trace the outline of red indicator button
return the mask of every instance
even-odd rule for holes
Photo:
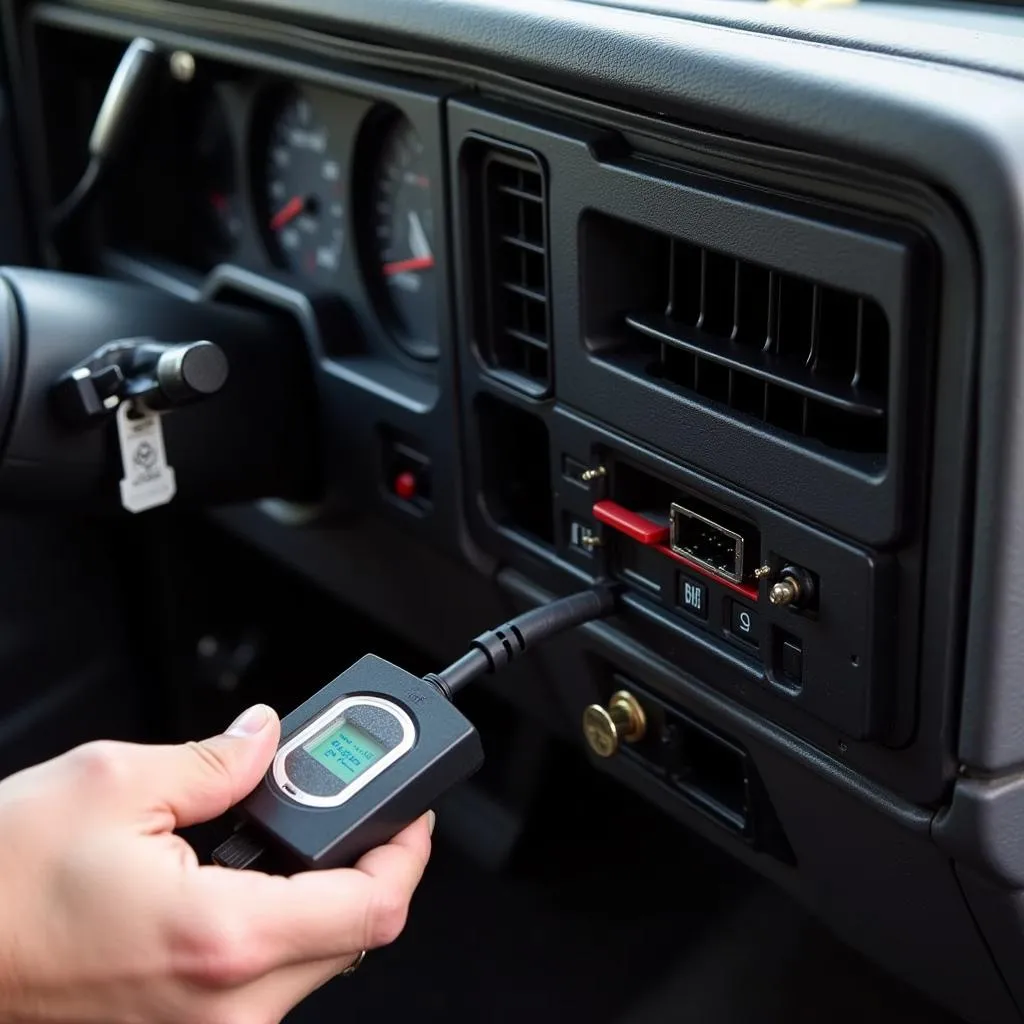
[[[407,501],[412,501],[417,495],[418,489],[418,485],[416,477],[414,473],[410,471],[403,471],[397,475],[394,481],[393,487],[395,495],[402,500]]]
[[[646,546],[666,545],[669,537],[669,527],[650,520],[627,509],[615,502],[608,500],[595,502],[592,509],[593,515],[597,520]]]

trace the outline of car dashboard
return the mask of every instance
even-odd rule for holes
[[[1022,634],[1014,622],[1023,574],[1019,390],[1022,331],[1024,65],[1013,15],[867,6],[828,10],[670,0],[611,5],[578,0],[178,3],[167,0],[85,0],[4,5],[18,139],[35,221],[79,180],[94,117],[127,43],[144,36],[171,56],[137,141],[61,259],[65,269],[143,285],[178,297],[268,311],[303,339],[312,373],[318,479],[311,493],[275,494],[209,511],[219,524],[440,660],[493,620],[602,580],[621,592],[620,614],[555,641],[491,688],[585,752],[591,765],[795,894],[847,941],[971,1021],[1004,1022],[1024,1015],[1024,923]],[[581,728],[583,710],[627,697],[646,720],[643,737],[601,757]]]

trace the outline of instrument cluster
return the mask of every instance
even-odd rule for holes
[[[305,290],[343,294],[359,317],[407,357],[422,364],[437,360],[439,354],[438,293],[440,286],[438,239],[441,153],[438,108],[434,97],[398,90],[388,98],[256,76],[228,76],[191,83],[187,91],[189,111],[175,147],[188,175],[175,177],[160,167],[154,174],[163,190],[191,190],[172,234],[188,240],[173,251],[201,271],[225,262],[284,275]],[[151,237],[129,239],[143,250],[155,240]],[[167,209],[179,208],[180,196],[167,196]],[[137,223],[130,218],[128,235],[139,234]]]

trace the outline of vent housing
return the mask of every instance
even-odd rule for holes
[[[476,154],[475,172],[479,177],[479,214],[483,232],[478,235],[474,263],[484,276],[483,291],[487,302],[477,325],[477,342],[482,361],[496,375],[518,389],[538,398],[550,392],[552,384],[546,185],[543,169],[537,157],[529,151],[490,144]]]
[[[589,214],[585,232],[585,305],[589,302],[588,342],[601,357],[702,403],[787,434],[803,442],[862,459],[866,454],[879,469],[888,451],[890,327],[882,307],[872,299],[738,258],[603,215]]]

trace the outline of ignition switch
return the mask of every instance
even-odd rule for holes
[[[150,409],[161,411],[191,403],[220,391],[228,377],[228,361],[223,349],[209,341],[196,341],[177,344],[167,344],[144,338],[114,341],[102,347],[64,374],[54,386],[52,397],[55,409],[67,423],[81,426],[101,422],[126,399],[143,400]]]

